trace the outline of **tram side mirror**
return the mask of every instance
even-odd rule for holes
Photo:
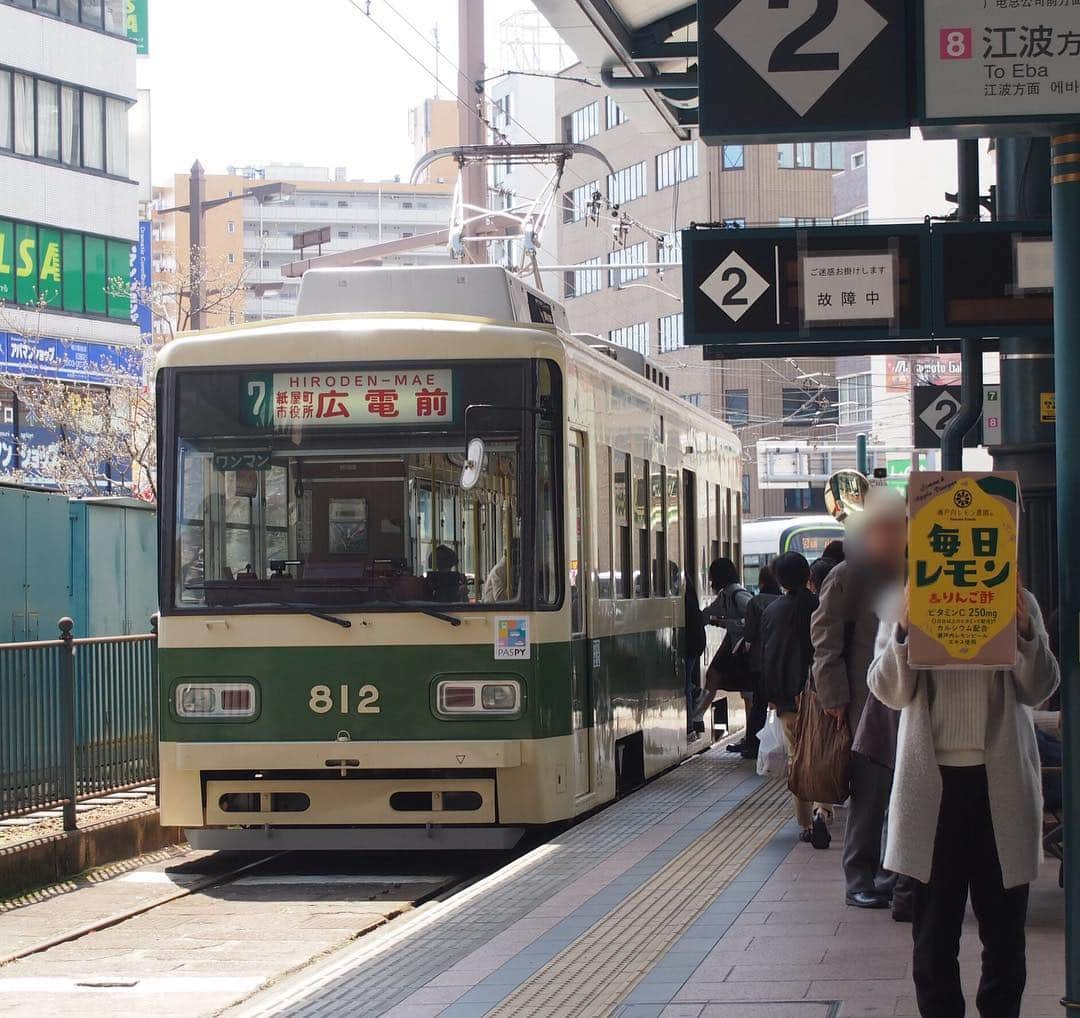
[[[466,457],[461,469],[460,486],[463,490],[470,490],[475,487],[479,480],[482,472],[485,453],[485,448],[483,440],[479,438],[475,438],[469,441],[466,453]]]

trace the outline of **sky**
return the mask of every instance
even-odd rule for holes
[[[414,160],[408,133],[408,111],[436,92],[433,76],[436,54],[430,40],[436,24],[443,57],[440,61],[441,95],[450,99],[448,88],[456,90],[457,0],[269,0],[150,0],[150,55],[139,60],[138,85],[151,90],[153,182],[165,184],[199,158],[208,172],[223,172],[226,166],[284,162],[347,167],[350,177],[361,179],[408,179]],[[512,14],[532,7],[528,0],[486,0],[485,37],[489,75],[499,72],[499,24]],[[395,45],[375,25],[384,27],[408,52]]]

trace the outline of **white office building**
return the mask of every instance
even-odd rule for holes
[[[140,338],[130,299],[134,243],[138,240],[138,189],[129,166],[128,114],[136,99],[136,46],[126,38],[126,0],[0,0],[0,373],[11,376],[59,378],[71,382],[107,384],[117,345],[137,347]],[[36,458],[51,437],[32,423],[10,386],[0,388],[0,477]]]

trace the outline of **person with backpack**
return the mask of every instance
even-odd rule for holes
[[[811,618],[818,605],[818,597],[808,589],[811,571],[806,558],[797,552],[787,552],[776,559],[773,567],[784,594],[766,608],[761,621],[761,655],[762,667],[759,697],[774,707],[782,724],[790,758],[793,753],[799,700],[809,678],[814,652],[811,640]],[[817,849],[827,849],[832,841],[827,824],[832,815],[829,806],[795,799],[796,819],[801,829],[800,839]]]
[[[743,638],[747,611],[753,596],[740,582],[738,569],[730,558],[718,558],[711,563],[708,570],[710,585],[716,598],[705,610],[705,620],[708,624],[722,627],[726,632],[721,646],[707,670],[705,687],[697,698],[692,717],[694,721],[701,720],[720,689],[743,693],[749,704],[753,691],[749,688],[746,657],[740,644]]]

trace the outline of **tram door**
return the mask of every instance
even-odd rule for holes
[[[575,755],[575,795],[585,796],[593,790],[592,764],[595,738],[592,676],[593,660],[590,650],[588,611],[589,598],[590,562],[588,539],[587,498],[588,486],[585,438],[581,432],[573,431],[571,437],[567,492],[567,516],[570,530],[568,544],[570,605],[571,609],[571,679],[572,721]]]

